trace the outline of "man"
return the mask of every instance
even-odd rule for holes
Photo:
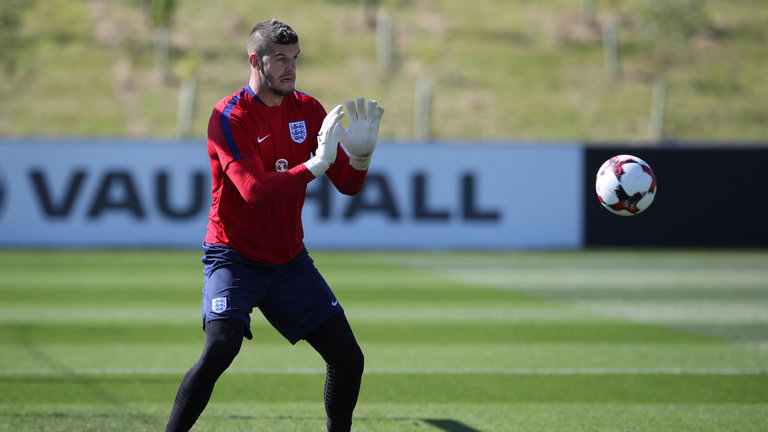
[[[203,323],[205,342],[201,357],[185,375],[178,390],[166,431],[188,431],[206,406],[216,381],[239,352],[243,337],[251,339],[250,316],[253,307],[258,307],[269,322],[291,343],[306,340],[326,361],[325,405],[328,431],[349,431],[360,387],[364,358],[339,302],[315,267],[304,246],[301,212],[308,183],[325,173],[341,193],[353,195],[361,191],[376,143],[383,108],[363,98],[346,102],[346,113],[338,105],[328,115],[317,100],[295,90],[296,66],[300,50],[297,35],[288,25],[273,19],[256,24],[248,39],[248,53],[251,70],[248,85],[216,104],[209,122],[207,143],[212,175],[212,201],[204,247]],[[349,119],[350,130],[344,130],[339,121],[346,114]]]

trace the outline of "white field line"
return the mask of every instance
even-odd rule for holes
[[[516,368],[506,369],[479,368],[381,368],[365,370],[366,375],[436,375],[440,374],[459,375],[515,375],[522,376],[545,375],[567,376],[588,375],[753,375],[768,374],[768,369],[760,368],[574,368],[552,369]],[[12,369],[0,370],[0,376],[10,377],[15,376],[121,376],[144,375],[182,375],[188,371],[186,369],[170,368],[166,369],[148,368],[144,369],[118,368],[108,369]],[[227,371],[226,374],[237,375],[314,375],[325,374],[325,369],[315,368],[236,368]]]

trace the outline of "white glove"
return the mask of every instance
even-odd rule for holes
[[[342,105],[337,105],[331,112],[327,114],[322,124],[317,136],[318,146],[314,156],[305,163],[306,167],[310,170],[315,177],[321,176],[330,166],[336,160],[337,148],[340,136],[344,131],[340,121],[345,115],[342,109]]]
[[[375,149],[378,137],[380,121],[384,111],[384,108],[378,105],[376,101],[372,100],[366,102],[366,98],[360,97],[355,100],[357,101],[347,100],[345,103],[350,126],[349,130],[342,131],[340,138],[350,155],[350,163],[356,170],[365,170],[369,167],[372,155]]]

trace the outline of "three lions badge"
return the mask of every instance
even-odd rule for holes
[[[291,122],[288,124],[291,138],[295,142],[300,144],[304,142],[307,137],[307,131],[306,126],[304,121]]]

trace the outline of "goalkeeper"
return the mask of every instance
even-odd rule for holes
[[[243,337],[251,339],[250,314],[255,306],[291,344],[305,339],[326,362],[327,371],[324,397],[328,431],[349,431],[360,387],[364,358],[340,304],[314,265],[304,246],[301,213],[308,182],[326,174],[339,192],[353,196],[362,189],[376,143],[383,109],[375,102],[359,98],[336,107],[328,114],[316,99],[295,90],[296,68],[300,50],[297,35],[288,25],[274,19],[261,22],[250,33],[247,46],[250,66],[249,82],[242,88],[215,105],[209,122],[207,148],[212,173],[212,200],[204,246],[203,326],[205,339],[202,355],[183,377],[177,393],[166,431],[189,431],[207,404],[217,380],[239,352]],[[346,115],[350,128],[346,131],[339,121]]]

